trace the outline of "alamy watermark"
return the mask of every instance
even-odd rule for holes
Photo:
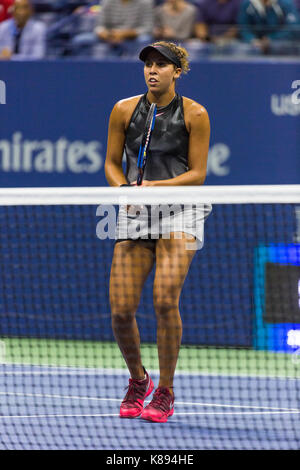
[[[198,249],[203,239],[203,228],[206,210],[203,204],[171,204],[149,205],[132,205],[124,203],[124,197],[118,208],[113,205],[99,205],[96,211],[96,215],[101,218],[96,227],[96,234],[99,239],[129,239],[134,240],[157,239],[161,238],[166,239],[186,239],[186,249],[191,250]]]
[[[6,104],[6,83],[4,81],[0,80],[0,104]]]

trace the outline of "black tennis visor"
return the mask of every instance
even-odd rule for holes
[[[140,61],[141,59],[144,63],[145,62],[149,53],[154,50],[158,52],[173,63],[179,68],[181,68],[181,64],[180,60],[168,47],[161,45],[149,45],[142,49],[139,55]]]

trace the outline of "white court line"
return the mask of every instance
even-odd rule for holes
[[[44,398],[48,398],[71,399],[91,401],[120,402],[122,401],[122,398],[109,398],[105,397],[103,398],[97,397],[75,396],[69,395],[47,394],[28,393],[18,392],[0,392],[0,396],[16,396],[25,397]],[[295,412],[299,414],[300,410],[296,408],[273,407],[263,406],[242,405],[224,404],[216,403],[196,402],[176,402],[176,406],[203,406],[214,407],[231,408],[246,409],[269,410],[274,410],[277,412]],[[195,414],[193,413],[183,413],[186,414]],[[150,400],[146,400],[147,403]]]
[[[96,397],[74,396],[63,395],[51,394],[44,394],[16,392],[0,392],[0,396],[15,396],[28,397],[49,398],[71,399],[87,400],[92,401],[114,401],[118,402],[122,401],[123,398],[102,398]]]
[[[43,414],[39,415],[16,415],[12,416],[8,415],[9,416],[0,416],[0,420],[3,419],[19,419],[30,418],[28,419],[35,418],[55,418],[59,417],[63,418],[68,417],[109,417],[118,416],[119,418],[119,414]]]
[[[300,410],[292,410],[288,411],[264,411],[258,412],[260,411],[254,412],[195,412],[179,413],[175,412],[177,416],[178,415],[229,415],[241,415],[239,416],[248,415],[260,415],[265,414],[269,415],[280,414],[300,414]]]
[[[56,418],[79,417],[119,417],[119,413],[117,414],[111,414],[105,413],[107,414],[51,414],[29,415],[14,415],[0,416],[0,420],[3,419],[17,419],[46,418]],[[185,413],[181,413],[175,412],[175,416],[182,416],[193,415],[191,416],[200,415],[229,415],[227,416],[236,415],[242,416],[245,415],[272,415],[279,414],[277,415],[286,414],[295,414],[300,413],[300,409],[299,411],[283,411],[261,412],[241,412],[243,413],[235,412],[205,412]]]

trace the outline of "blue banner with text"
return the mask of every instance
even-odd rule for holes
[[[108,122],[111,110],[118,100],[146,92],[142,63],[130,62],[90,62],[55,61],[51,62],[1,62],[0,69],[0,187],[67,186],[107,186],[104,173]],[[200,63],[192,63],[190,73],[178,81],[178,92],[203,104],[209,112],[212,131],[206,184],[295,184],[300,182],[300,62],[232,62],[204,61]]]

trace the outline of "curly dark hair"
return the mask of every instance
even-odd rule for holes
[[[189,62],[188,58],[189,54],[185,48],[172,42],[163,41],[159,41],[152,44],[155,46],[161,45],[169,48],[178,58],[180,61],[183,74],[187,74],[190,69],[189,66]]]

